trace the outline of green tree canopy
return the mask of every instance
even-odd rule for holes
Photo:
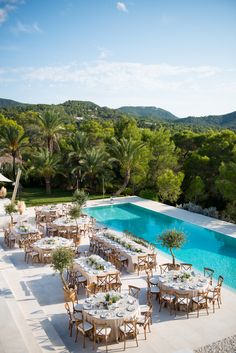
[[[171,170],[167,168],[162,174],[157,177],[157,181],[158,195],[162,202],[167,201],[168,201],[172,203],[176,202],[180,195],[182,191],[181,190],[181,186],[184,176],[185,175],[181,172],[175,173]]]

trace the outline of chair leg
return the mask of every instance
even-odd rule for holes
[[[138,348],[138,341],[137,336],[137,332],[135,333],[136,337],[135,336],[136,340],[136,344]]]
[[[72,336],[72,332],[73,324],[71,322],[69,325],[70,335],[71,338]]]

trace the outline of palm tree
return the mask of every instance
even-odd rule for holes
[[[28,142],[28,137],[25,136],[23,128],[19,127],[16,125],[3,125],[1,128],[1,135],[0,139],[1,147],[2,147],[1,152],[6,153],[10,153],[13,159],[12,164],[12,169],[13,177],[15,180],[16,174],[16,158],[20,155],[20,151],[24,149],[27,146]]]
[[[51,194],[51,179],[57,174],[60,172],[60,157],[59,155],[52,152],[47,149],[39,149],[35,156],[33,163],[34,163],[34,173],[44,178],[46,186],[46,192],[47,194]]]
[[[117,196],[121,194],[125,189],[129,183],[132,172],[138,164],[140,159],[140,154],[143,149],[144,144],[137,140],[122,138],[119,142],[116,138],[112,138],[111,154],[118,163],[119,163],[124,174],[124,180],[122,185],[115,194]]]
[[[90,189],[92,189],[96,184],[96,182],[99,178],[104,173],[104,169],[110,164],[111,160],[109,157],[108,153],[101,148],[97,148],[93,147],[91,149],[87,150],[86,151],[84,157],[83,171],[82,180],[87,178],[89,185]]]
[[[70,146],[71,144],[72,150],[68,155],[69,159],[69,163],[70,163],[73,169],[72,168],[72,173],[76,175],[77,187],[78,190],[79,186],[79,182],[81,181],[82,173],[82,169],[84,162],[84,157],[86,149],[89,147],[89,142],[88,135],[87,135],[83,132],[76,132],[70,141]]]
[[[41,114],[38,118],[38,122],[41,129],[41,133],[46,140],[46,143],[48,150],[52,152],[54,148],[55,144],[57,145],[58,138],[60,134],[64,129],[63,123],[62,119],[57,112],[56,112],[52,110],[50,111],[46,111],[42,116]]]

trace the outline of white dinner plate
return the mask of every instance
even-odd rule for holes
[[[123,312],[119,312],[115,315],[118,317],[124,317],[124,313]]]

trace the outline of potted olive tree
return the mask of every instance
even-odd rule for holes
[[[17,211],[16,204],[13,202],[12,202],[8,204],[4,206],[4,207],[6,214],[10,216],[11,220],[10,226],[12,227],[13,223],[13,213],[17,213]]]
[[[79,231],[78,223],[78,219],[81,215],[82,211],[81,210],[81,206],[78,204],[74,204],[70,210],[69,212],[69,216],[73,219],[75,220],[76,226],[76,233],[78,236],[78,229]]]
[[[73,201],[82,208],[86,203],[86,202],[88,199],[88,194],[82,189],[79,189],[75,190],[75,191],[73,195]]]
[[[173,229],[171,230],[167,230],[162,233],[158,238],[158,242],[164,247],[169,249],[172,256],[172,264],[171,269],[175,269],[176,270],[180,268],[180,265],[175,263],[175,256],[173,250],[174,249],[178,249],[182,247],[185,242],[186,238],[185,239],[185,234],[181,231],[175,230],[177,229]]]
[[[72,286],[68,283],[66,281],[63,274],[64,270],[68,268],[72,267],[74,260],[74,253],[72,249],[63,247],[60,247],[54,251],[52,255],[52,266],[55,271],[55,272],[59,272],[63,286],[64,293],[64,297],[66,302],[70,301],[74,301],[77,300],[77,288]]]

